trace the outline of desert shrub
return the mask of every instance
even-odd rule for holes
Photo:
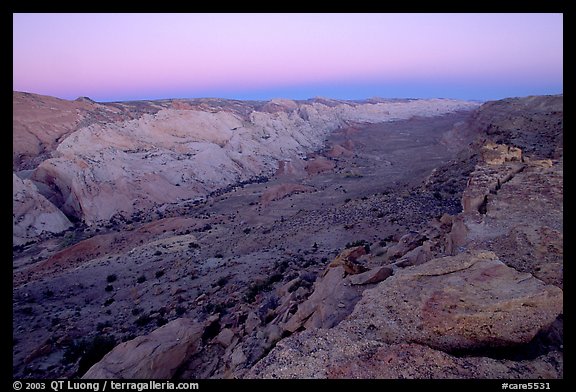
[[[46,298],[52,298],[54,296],[54,292],[52,290],[48,289],[47,289],[43,291],[43,296]]]
[[[270,291],[274,283],[281,281],[283,279],[283,275],[280,273],[275,273],[262,282],[262,280],[251,283],[244,297],[247,302],[253,302],[258,294],[262,292]]]
[[[107,322],[98,322],[96,329],[99,332],[103,332],[101,331],[105,328],[111,327],[111,325],[110,321],[105,321]]]
[[[22,314],[30,316],[31,314],[32,316],[34,312],[32,307],[28,306],[21,309]]]
[[[111,274],[107,276],[107,279],[106,279],[108,283],[111,283],[117,280],[117,275],[115,274]]]
[[[157,278],[158,278],[162,277],[165,273],[165,271],[163,270],[158,270],[160,271],[156,271],[155,276]]]
[[[112,291],[113,291],[113,286],[109,284],[105,287],[105,291],[109,292]]]
[[[139,318],[135,320],[135,324],[140,327],[142,327],[149,323],[152,319],[148,314],[144,314],[139,317]]]
[[[143,275],[141,275],[141,276],[137,278],[136,282],[139,284],[140,284],[146,281],[146,277]]]
[[[74,363],[78,361],[78,371],[77,375],[82,376],[92,365],[101,360],[103,356],[115,347],[116,343],[114,336],[106,335],[98,335],[93,338],[85,338],[73,341],[73,343],[65,350],[63,358],[63,363]]]
[[[221,278],[216,282],[218,286],[224,286],[228,283],[229,279],[228,277],[223,277]]]
[[[177,316],[181,316],[186,312],[186,308],[183,306],[178,305],[177,307],[176,305],[175,311]]]
[[[163,317],[158,317],[156,320],[157,326],[160,327],[168,323],[167,319]]]
[[[370,251],[370,244],[365,240],[359,240],[349,243],[348,242],[345,246],[346,249],[355,247],[360,246],[364,246],[366,253],[369,253]]]

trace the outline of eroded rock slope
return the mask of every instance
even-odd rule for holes
[[[127,221],[115,217],[103,227],[98,224],[60,239],[50,238],[17,254],[14,275],[14,374],[20,377],[195,378],[563,378],[562,205],[563,187],[561,147],[562,97],[532,97],[485,104],[470,117],[468,113],[375,124],[348,123],[328,135],[325,147],[300,159],[281,155],[269,181],[217,191],[200,203],[170,203]],[[131,121],[151,121],[149,133],[154,134],[152,116],[166,110],[201,110],[250,122],[250,115],[290,118],[300,111],[306,105],[322,105],[341,114],[356,107],[333,101],[247,103],[207,100],[195,102],[157,102]],[[225,129],[211,143],[228,152],[232,132]],[[99,135],[120,135],[115,126],[101,126]],[[277,135],[253,140],[258,149]],[[362,121],[378,117],[371,105]],[[538,148],[541,140],[551,140],[558,145]],[[510,124],[522,124],[522,128],[509,131]],[[475,136],[476,141],[457,154]],[[498,129],[497,138],[487,131]],[[86,145],[86,155],[95,153]]]
[[[351,313],[332,329],[309,328],[279,342],[269,355],[255,365],[245,376],[269,378],[563,378],[562,343],[563,297],[562,206],[563,192],[562,169],[562,97],[531,97],[487,103],[476,114],[472,124],[483,132],[471,150],[480,157],[469,177],[462,198],[463,212],[455,216],[446,215],[419,234],[408,234],[396,245],[388,249],[389,260],[395,268],[394,275],[364,292]],[[432,177],[427,185],[435,183]],[[443,177],[436,172],[437,180]]]
[[[33,172],[17,173],[37,183],[40,192],[68,216],[90,225],[109,221],[114,216],[129,219],[141,211],[147,211],[165,204],[189,203],[232,184],[253,180],[276,172],[281,162],[296,160],[321,147],[328,133],[348,123],[371,123],[409,118],[415,115],[432,116],[474,108],[474,103],[439,99],[431,100],[383,101],[359,103],[328,100],[316,100],[299,102],[278,99],[267,102],[249,102],[218,100],[187,100],[99,104],[86,100],[74,102],[14,92],[14,163],[15,169],[29,169]]]

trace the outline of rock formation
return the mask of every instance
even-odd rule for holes
[[[85,373],[84,378],[91,379],[170,379],[190,356],[198,352],[201,347],[201,338],[204,331],[204,326],[186,319],[179,318],[159,328],[146,336],[141,336],[117,346],[100,361]]]
[[[322,147],[323,140],[329,132],[349,122],[381,122],[408,118],[414,115],[432,116],[475,107],[473,103],[440,99],[354,104],[340,101],[306,102],[275,100],[261,107],[245,103],[212,102],[208,104],[193,101],[177,108],[165,102],[145,103],[146,111],[138,112],[140,106],[128,103],[118,104],[99,104],[83,101],[54,100],[71,113],[69,119],[49,121],[55,129],[48,134],[54,136],[37,146],[29,140],[36,134],[46,134],[41,128],[35,128],[29,117],[24,117],[32,101],[41,103],[41,116],[46,116],[52,101],[42,97],[15,93],[15,153],[19,161],[30,155],[52,156],[40,162],[38,157],[21,166],[27,168],[36,163],[30,179],[46,185],[40,191],[68,216],[73,216],[89,224],[107,221],[117,214],[129,218],[135,213],[168,203],[177,203],[194,199],[232,184],[272,174],[278,169],[278,161],[290,161]],[[314,174],[331,166],[321,159],[308,165],[307,171]],[[98,121],[107,118],[111,121]]]
[[[472,106],[445,100],[371,100],[363,103],[328,100],[249,102],[213,99],[148,101],[98,104],[85,98],[69,104],[98,106],[95,112],[78,110],[83,119],[58,131],[62,138],[44,145],[37,161],[23,153],[14,162],[14,241],[37,241],[14,248],[14,375],[18,377],[153,378],[563,378],[563,199],[562,96],[511,99],[483,104],[478,110],[421,118]],[[120,343],[104,356],[93,356],[94,345],[107,336]],[[66,216],[83,220],[61,238],[52,234],[70,226]]]
[[[13,245],[20,245],[37,238],[44,233],[59,233],[66,230],[72,226],[72,225],[65,215],[44,197],[39,192],[35,185],[28,179],[23,180],[13,173]]]
[[[386,257],[396,270],[393,276],[364,291],[350,315],[328,331],[308,324],[307,330],[282,340],[268,356],[256,364],[244,377],[253,378],[563,378],[563,364],[561,352],[563,308],[562,237],[562,204],[563,194],[561,97],[531,97],[485,104],[473,117],[472,128],[483,130],[472,151],[481,157],[469,176],[462,198],[462,213],[456,216],[444,216],[423,233],[409,233],[387,248]],[[546,139],[550,144],[539,144]]]

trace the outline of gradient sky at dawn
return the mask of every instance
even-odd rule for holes
[[[303,99],[319,96],[344,99],[358,99],[376,96],[391,98],[423,98],[438,97],[485,100],[516,96],[563,93],[563,18],[562,14],[13,14],[13,89],[71,99],[86,96],[98,101],[175,98],[216,97],[242,99],[269,99],[277,97]]]

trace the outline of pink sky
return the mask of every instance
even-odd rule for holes
[[[13,90],[41,93],[68,99],[84,96],[103,101],[113,100],[211,96],[244,99],[267,99],[278,96],[299,99],[321,96],[355,99],[373,96],[392,97],[448,97],[470,99],[493,99],[534,94],[554,94],[562,92],[563,54],[563,14],[13,14]]]

